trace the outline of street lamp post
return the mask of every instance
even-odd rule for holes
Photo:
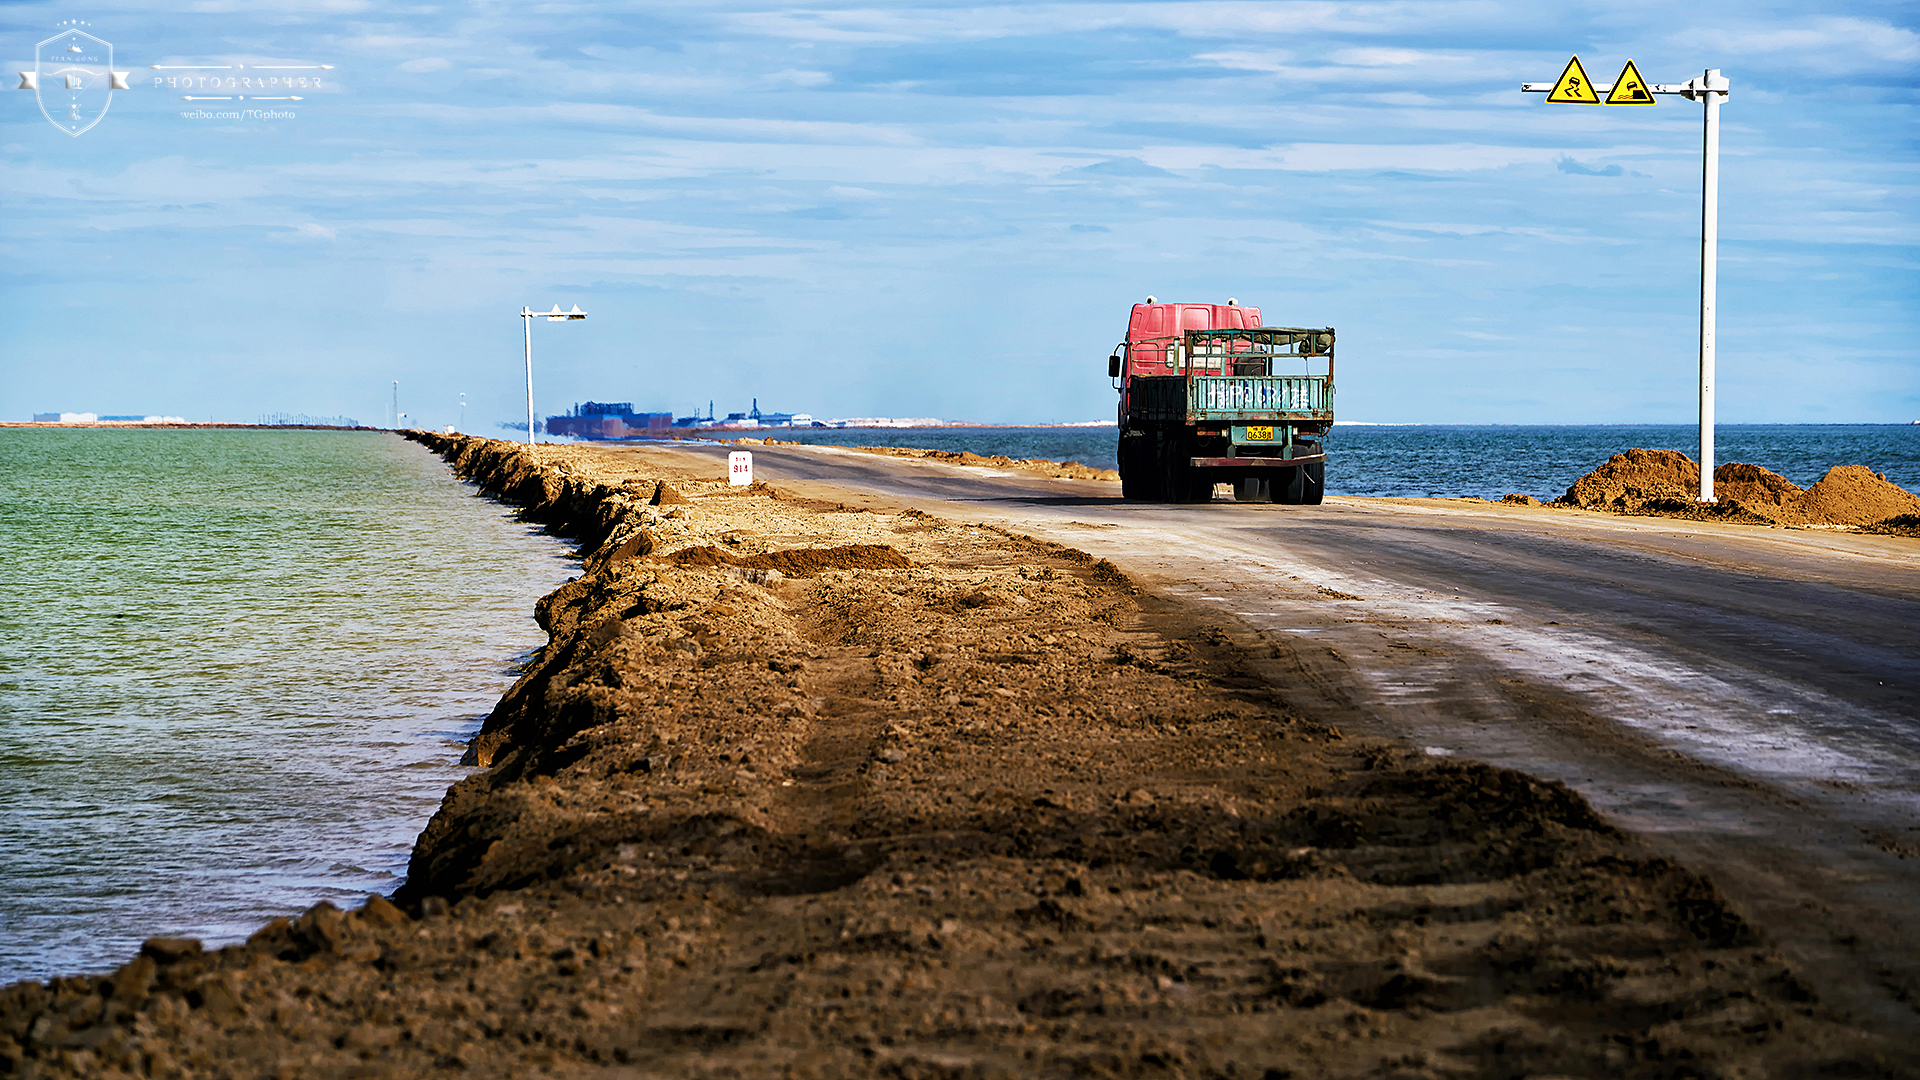
[[[535,443],[533,388],[533,377],[530,330],[531,320],[536,317],[544,317],[551,321],[585,320],[587,314],[574,305],[570,311],[562,312],[556,303],[550,312],[536,312],[524,307],[520,314],[523,319],[523,336],[525,341],[527,408],[527,440],[530,447]]]

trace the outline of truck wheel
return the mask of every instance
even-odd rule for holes
[[[1123,442],[1121,468],[1123,480],[1123,497],[1137,501],[1164,501],[1164,468],[1160,457],[1162,436],[1158,430],[1150,428],[1143,433]]]
[[[1122,499],[1137,500],[1145,498],[1142,490],[1144,477],[1137,445],[1144,440],[1137,437],[1130,439],[1123,435],[1118,439],[1117,454],[1117,465],[1121,480]]]
[[[1303,465],[1300,469],[1303,478],[1301,503],[1308,505],[1320,505],[1323,500],[1325,484],[1325,462]]]
[[[1235,483],[1235,498],[1237,502],[1248,503],[1271,503],[1273,499],[1271,480],[1265,477],[1251,476],[1239,478]]]
[[[1185,470],[1184,486],[1172,501],[1193,504],[1208,503],[1212,501],[1215,481],[1211,471],[1193,468],[1189,465]]]
[[[1306,500],[1305,479],[1305,468],[1301,466],[1289,466],[1276,469],[1277,474],[1272,480],[1274,501],[1282,504],[1293,505],[1302,504]]]
[[[1192,503],[1210,501],[1212,486],[1210,474],[1194,468],[1190,463],[1191,449],[1184,433],[1174,430],[1162,429],[1156,442],[1157,474],[1162,480],[1162,489],[1158,496],[1169,503]]]
[[[1180,441],[1174,433],[1162,428],[1153,433],[1153,457],[1151,469],[1155,482],[1154,498],[1158,501],[1180,502],[1179,493],[1187,464],[1180,455]]]

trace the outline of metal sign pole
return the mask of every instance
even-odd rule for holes
[[[1651,105],[1656,95],[1676,95],[1704,103],[1701,271],[1699,342],[1699,460],[1701,472],[1698,500],[1702,502],[1714,502],[1714,400],[1717,285],[1717,229],[1719,133],[1719,106],[1729,97],[1730,83],[1717,69],[1706,69],[1703,76],[1681,84],[1644,84],[1633,61],[1629,60],[1614,84],[1591,84],[1576,55],[1555,83],[1522,83],[1523,92],[1548,94],[1548,103],[1564,104]]]
[[[1715,83],[1721,83],[1718,69],[1707,69],[1701,82],[1704,108],[1701,276],[1701,305],[1699,343],[1699,459],[1701,471],[1698,502],[1714,502],[1715,348],[1717,285],[1717,229],[1719,126],[1719,106],[1726,93],[1716,91]]]

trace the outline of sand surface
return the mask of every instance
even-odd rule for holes
[[[539,604],[553,641],[489,719],[471,754],[485,769],[456,787],[420,840],[406,889],[349,914],[323,906],[214,955],[162,940],[113,975],[0,990],[0,1070],[31,1076],[1168,1076],[1285,1077],[1914,1075],[1913,1044],[1830,1003],[1713,882],[1618,829],[1564,784],[1356,733],[1277,684],[1271,666],[1300,658],[1243,634],[1244,619],[1161,598],[1081,547],[879,501],[863,506],[779,485],[729,489],[703,460],[551,447],[534,466],[511,443],[434,438],[464,472],[584,546],[583,575]]]

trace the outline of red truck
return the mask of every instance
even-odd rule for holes
[[[1182,503],[1210,501],[1216,483],[1233,483],[1237,501],[1319,504],[1325,489],[1325,439],[1332,423],[1334,329],[1263,327],[1259,309],[1228,300],[1225,305],[1161,303],[1152,298],[1133,306],[1126,339],[1108,359],[1109,375],[1120,394],[1118,462],[1126,499]]]

